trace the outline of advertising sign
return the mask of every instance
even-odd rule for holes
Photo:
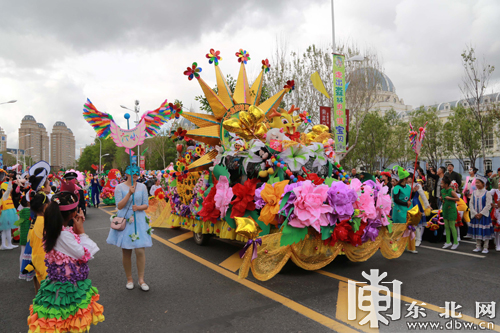
[[[331,107],[320,106],[320,124],[325,125],[331,130]]]
[[[335,136],[336,152],[346,152],[346,129],[347,121],[346,123],[345,94],[345,68],[344,55],[334,54],[333,64],[334,82],[333,81],[334,91],[333,103],[334,109],[334,127],[333,132]]]

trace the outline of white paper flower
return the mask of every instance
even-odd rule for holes
[[[327,164],[327,159],[324,152],[324,148],[323,144],[317,142],[313,142],[308,148],[310,152],[312,158],[313,156],[315,159],[313,163],[313,169],[316,168],[318,169],[323,166]]]
[[[139,235],[137,233],[133,233],[128,236],[130,237],[132,241],[135,241],[139,239]]]
[[[307,163],[310,157],[310,153],[309,149],[305,146],[299,145],[290,146],[290,147],[278,155],[283,159],[284,162],[288,164],[289,169],[293,172],[299,171],[302,166]]]
[[[237,156],[245,158],[243,160],[243,165],[245,172],[247,171],[248,163],[253,162],[251,163],[255,163],[262,162],[262,158],[257,154],[256,153],[261,149],[259,148],[265,147],[265,144],[259,140],[254,139],[248,142],[248,149],[237,153]]]

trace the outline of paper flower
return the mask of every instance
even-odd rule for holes
[[[335,153],[334,148],[335,144],[333,139],[328,139],[328,140],[324,145],[325,151],[325,155],[330,161],[334,161],[335,157]]]
[[[137,233],[133,233],[128,236],[130,237],[132,241],[135,241],[140,239],[138,234]]]
[[[353,232],[352,230],[348,232],[349,238],[349,243],[352,245],[357,247],[358,246],[362,244],[362,237],[364,234],[364,230],[367,224],[362,222],[359,228],[356,232]]]
[[[238,57],[238,61],[239,63],[244,62],[242,63],[247,64],[247,61],[250,60],[251,60],[250,57],[249,53],[246,52],[248,51],[241,49],[239,51],[234,54]]]
[[[242,164],[245,171],[246,172],[249,163],[253,163],[262,162],[262,158],[257,154],[256,154],[262,147],[266,147],[264,143],[258,140],[250,140],[248,149],[237,153],[236,155],[243,158],[243,160]]]
[[[326,185],[314,186],[311,181],[307,180],[300,187],[296,187],[293,191],[296,196],[294,203],[294,212],[296,216],[295,218],[290,220],[289,224],[294,227],[301,228],[312,226],[319,234],[321,226],[329,226],[329,221],[326,216],[326,213],[332,213],[333,208],[323,203],[327,199],[328,186]]]
[[[375,219],[377,216],[377,212],[375,208],[375,204],[374,189],[369,186],[362,186],[361,190],[361,194],[358,199],[353,206],[363,212],[359,216],[364,222],[368,219]]]
[[[376,209],[382,225],[386,226],[389,225],[388,218],[386,217],[390,214],[391,208],[391,204],[392,204],[390,195],[386,193],[388,192],[388,186],[383,186],[381,190],[378,192],[376,204]]]
[[[179,119],[180,115],[183,113],[182,108],[180,105],[169,103],[169,108],[170,108],[173,115],[174,115],[175,119]],[[201,69],[200,70],[201,72]]]
[[[266,184],[267,183],[263,183],[260,187],[255,190],[255,193],[254,197],[255,201],[256,209],[261,209],[265,206],[266,202],[262,199],[261,193],[264,188],[265,188]]]
[[[306,146],[298,145],[293,145],[281,153],[280,152],[280,157],[283,158],[283,161],[288,164],[289,169],[293,172],[299,171],[302,166],[309,160],[310,154],[309,150]]]
[[[286,82],[286,86],[285,84],[284,89],[289,89],[289,92],[293,91],[295,87],[295,85],[294,80],[289,80]]]
[[[195,62],[194,61],[191,67],[187,67],[187,69],[188,70],[184,71],[184,75],[188,76],[188,80],[192,80],[194,78],[199,79],[200,77],[199,73],[202,71],[202,68],[198,67],[197,63]]]
[[[204,197],[202,210],[197,214],[201,217],[202,217],[203,221],[209,221],[209,219],[212,223],[216,223],[221,214],[219,210],[216,208],[215,199],[214,200],[217,189],[214,185],[205,199]]]
[[[231,202],[232,206],[231,218],[238,217],[243,217],[247,210],[251,211],[255,210],[255,204],[254,199],[255,191],[258,179],[248,179],[243,185],[238,183],[233,188],[233,194],[237,197]]]
[[[299,116],[304,123],[310,123],[312,122],[311,117],[307,111],[303,111],[302,113],[299,113]]]
[[[341,182],[334,182],[327,192],[327,202],[333,209],[333,213],[338,216],[338,218],[342,220],[348,218],[354,214],[354,209],[353,204],[357,201],[357,196],[356,192],[348,187],[345,183]]]
[[[264,59],[266,60],[262,60],[262,66],[263,64],[262,68],[264,71],[264,73],[268,73],[270,69],[271,66],[268,59]]]
[[[369,219],[365,228],[364,227],[364,232],[362,238],[361,236],[361,241],[363,242],[367,242],[368,240],[375,241],[379,233],[379,229],[382,225],[382,223],[380,219]]]
[[[215,51],[214,49],[210,49],[210,53],[206,54],[206,58],[210,59],[209,60],[209,64],[215,63],[216,67],[218,64],[219,60],[221,60],[223,59],[219,56],[220,52],[221,51]]]
[[[327,164],[327,159],[324,153],[324,148],[323,144],[316,142],[315,142],[308,146],[308,150],[309,150],[311,156],[315,158],[312,167],[318,169],[318,170],[323,166]]]
[[[216,193],[214,199],[215,203],[215,207],[220,210],[220,214],[221,220],[225,218],[228,207],[233,197],[233,191],[229,184],[228,180],[226,176],[220,176],[218,182],[216,186]]]
[[[110,179],[110,185],[113,189],[114,188],[118,185],[118,181],[116,179],[112,179],[111,181]]]
[[[261,191],[261,195],[262,199],[267,203],[262,209],[259,218],[259,220],[265,223],[266,225],[271,224],[277,224],[275,221],[275,217],[279,212],[280,208],[280,204],[281,198],[284,192],[285,187],[289,181],[287,180],[272,184],[265,184],[265,188]]]

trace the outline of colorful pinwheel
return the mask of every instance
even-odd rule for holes
[[[182,109],[180,105],[176,104],[169,103],[169,106],[171,110],[171,112],[175,118],[175,119],[179,119],[180,115],[183,113]]]
[[[192,80],[194,78],[199,79],[200,77],[199,73],[202,71],[202,68],[198,67],[197,63],[195,62],[194,61],[191,67],[187,67],[187,69],[188,70],[184,71],[184,75],[188,76],[188,80]]]
[[[241,49],[239,51],[234,54],[238,57],[238,61],[239,63],[244,62],[242,63],[247,64],[247,61],[250,60],[251,60],[250,57],[249,53],[246,52],[248,51]]]
[[[210,53],[206,54],[206,58],[210,59],[209,60],[209,64],[215,63],[216,67],[218,64],[219,60],[223,60],[222,59],[219,55],[220,55],[220,51],[215,51],[214,49],[210,49]]]
[[[304,123],[310,123],[312,122],[311,117],[307,111],[303,111],[305,112],[299,113],[299,115],[300,117]]]
[[[287,81],[285,86],[284,87],[285,89],[289,89],[290,94],[293,90],[294,90],[295,86],[294,80],[290,80],[288,81]]]
[[[271,66],[268,59],[264,59],[266,60],[262,60],[262,66],[263,64],[262,69],[264,70],[264,74],[265,73],[269,72]]]
[[[182,127],[178,127],[177,131],[173,134],[174,137],[179,140],[184,140],[185,135],[186,137],[187,130],[183,130],[183,128]]]

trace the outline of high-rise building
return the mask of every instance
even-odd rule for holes
[[[7,147],[7,136],[2,128],[0,126],[0,151],[6,151]]]
[[[22,120],[19,130],[19,149],[24,150],[26,155],[32,157],[34,161],[43,160],[49,162],[49,137],[45,126],[41,123],[37,123],[34,117],[30,115],[26,115]]]
[[[75,155],[76,143],[75,138],[72,132],[66,125],[64,122],[59,121],[54,124],[50,137],[51,135],[51,166],[56,169],[74,167],[75,163]]]

